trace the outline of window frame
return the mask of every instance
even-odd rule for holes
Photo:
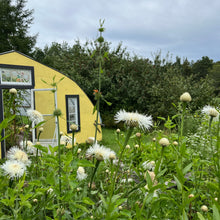
[[[68,122],[70,121],[69,118],[70,120],[69,116],[70,112],[69,111],[69,107],[68,102],[69,104],[68,100],[72,98],[76,99],[77,103],[76,102],[77,107],[76,105],[77,110],[76,108],[77,112],[76,110],[77,115],[76,115],[78,122],[78,129],[75,131],[78,132],[81,130],[80,125],[81,124],[80,121],[80,110],[79,99],[79,95],[65,95],[66,103],[66,115],[67,129],[67,133],[72,133],[72,129],[71,131],[70,126],[71,124]]]

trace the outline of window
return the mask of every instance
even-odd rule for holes
[[[66,95],[66,107],[67,129],[67,133],[71,133],[70,126],[71,124],[75,124],[78,125],[78,130],[76,131],[80,131],[80,126],[79,103],[79,95]]]

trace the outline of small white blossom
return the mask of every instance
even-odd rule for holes
[[[189,93],[187,92],[183,93],[180,97],[180,101],[185,102],[190,102],[192,99]]]
[[[85,173],[85,169],[83,167],[79,166],[77,170],[77,179],[81,181],[82,180],[86,179],[87,178],[87,174]]]
[[[115,152],[110,149],[103,146],[98,145],[100,144],[95,143],[95,144],[88,149],[87,149],[86,153],[86,157],[94,157],[98,160],[100,161],[112,159],[114,156],[114,158],[116,157]]]
[[[130,127],[138,127],[143,130],[149,129],[153,124],[152,122],[152,118],[151,116],[147,116],[142,114],[140,114],[137,112],[127,112],[124,110],[120,110],[120,111],[116,113],[115,118],[116,123],[123,122],[125,122],[126,125]]]
[[[39,112],[36,110],[29,109],[28,111],[27,109],[27,115],[30,119],[30,120],[36,124],[37,124],[43,121],[44,119],[43,120],[43,115]]]

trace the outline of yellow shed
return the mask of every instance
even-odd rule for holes
[[[44,131],[41,135],[41,141],[49,142],[55,140],[56,128],[55,118],[52,115],[55,108],[61,109],[62,115],[59,121],[60,129],[64,134],[71,135],[70,125],[74,123],[78,125],[78,129],[75,135],[75,139],[76,143],[83,143],[90,137],[95,137],[95,126],[96,114],[93,114],[94,106],[82,89],[72,80],[60,72],[38,62],[28,56],[16,51],[8,51],[10,52],[0,53],[0,83],[1,97],[2,95],[2,89],[18,88],[19,89],[29,89],[31,102],[33,108],[43,114],[45,122],[44,127]],[[52,85],[53,80],[58,81],[63,78],[65,78],[57,84],[57,93],[52,92],[53,87]],[[99,131],[97,134],[97,140],[101,140],[102,138],[101,128],[99,125]],[[2,145],[1,150],[2,157],[5,152]],[[4,100],[1,99],[1,105],[3,105]],[[3,120],[3,116],[1,116],[0,120]],[[36,137],[36,133],[34,137]]]

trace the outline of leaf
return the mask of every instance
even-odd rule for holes
[[[100,197],[105,208],[107,211],[108,205],[107,207],[107,203],[103,195],[101,194],[99,194]],[[112,199],[114,197],[113,195]]]
[[[95,167],[95,165],[91,162],[87,160],[83,159],[83,160],[78,161],[77,165],[79,166],[86,167]]]
[[[90,198],[86,197],[84,197],[82,201],[84,203],[90,205],[94,205],[95,204]]]
[[[43,152],[48,153],[48,148],[44,146],[40,145],[34,145],[34,147],[42,151]]]
[[[220,216],[218,208],[217,209],[216,205],[213,205],[213,220],[219,220],[220,218]]]
[[[164,175],[164,174],[167,170],[167,168],[164,169],[157,174],[156,179]]]
[[[175,176],[174,175],[175,182],[176,180],[177,187],[179,191],[182,191],[182,185],[178,178]]]
[[[20,206],[26,206],[27,208],[31,208],[32,206],[30,202],[26,201],[22,201],[21,203],[20,201]]]
[[[205,219],[201,213],[197,212],[197,215],[200,220],[205,220]]]
[[[183,175],[185,175],[191,168],[193,164],[194,163],[191,163],[187,165],[183,170]]]

